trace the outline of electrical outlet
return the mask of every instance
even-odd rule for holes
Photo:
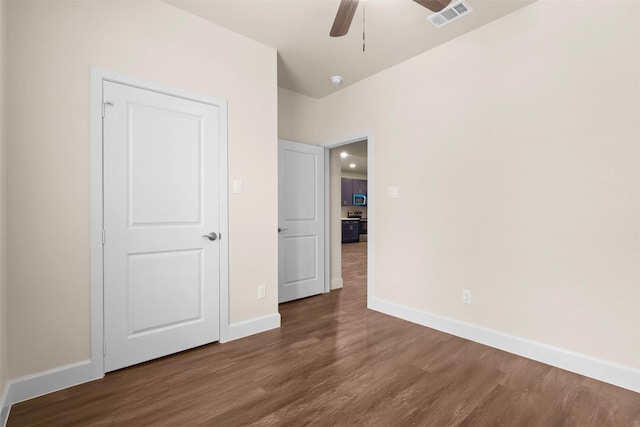
[[[466,304],[471,304],[472,300],[472,297],[471,290],[463,289],[463,303]]]
[[[265,299],[266,297],[266,286],[264,285],[260,285],[262,286],[258,286],[258,299]]]

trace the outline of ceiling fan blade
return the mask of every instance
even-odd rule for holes
[[[451,1],[452,0],[413,0],[413,1],[434,12],[438,12],[445,8]]]
[[[358,5],[359,0],[341,0],[333,25],[330,32],[330,37],[338,37],[346,35],[348,31],[354,16],[356,10]]]

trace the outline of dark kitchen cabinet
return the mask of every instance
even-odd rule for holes
[[[341,194],[342,206],[353,206],[353,194],[362,194],[367,195],[367,180],[360,179],[346,178],[341,178]]]
[[[352,206],[353,183],[353,179],[349,178],[341,178],[341,194],[342,206]]]
[[[352,179],[352,192],[355,193],[367,195],[367,180],[359,179]]]
[[[342,220],[342,243],[357,242],[359,241],[359,234],[360,220]]]

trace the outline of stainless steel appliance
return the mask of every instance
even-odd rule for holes
[[[348,211],[347,213],[347,217],[349,218],[358,219],[359,221],[359,234],[362,235],[366,235],[367,233],[367,227],[368,223],[367,218],[362,218],[362,211]]]

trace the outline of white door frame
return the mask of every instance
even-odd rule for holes
[[[220,342],[226,341],[229,334],[229,268],[228,181],[227,101],[159,83],[96,67],[91,67],[90,88],[90,213],[91,301],[91,372],[94,379],[104,377],[104,319],[103,296],[104,281],[103,250],[103,130],[102,126],[103,92],[103,81],[109,81],[217,106],[220,112],[219,164],[220,224],[220,305],[219,309],[220,321]]]
[[[326,292],[329,292],[331,277],[330,271],[331,249],[330,223],[331,219],[330,214],[330,155],[329,151],[334,148],[346,145],[367,139],[367,185],[368,189],[367,200],[367,243],[367,307],[371,307],[371,302],[374,292],[374,283],[373,270],[374,260],[373,251],[375,235],[374,228],[375,218],[374,211],[375,197],[373,193],[374,183],[375,178],[373,161],[374,155],[373,132],[369,131],[349,137],[341,138],[321,145],[325,148],[325,208],[326,212],[325,219],[325,263],[326,279],[325,286]]]

